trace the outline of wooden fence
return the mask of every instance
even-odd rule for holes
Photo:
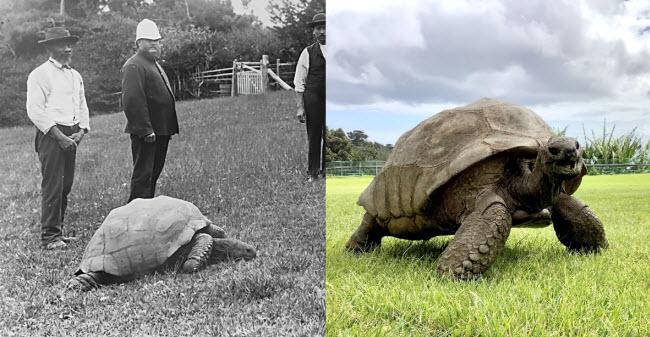
[[[295,72],[295,63],[282,63],[279,58],[275,64],[270,64],[269,59],[267,55],[263,55],[262,59],[257,62],[252,62],[233,60],[233,67],[204,71],[197,71],[192,75],[191,79],[198,83],[195,90],[194,96],[199,97],[206,92],[216,93],[222,96],[229,96],[262,94],[274,87],[277,89],[292,90],[292,88],[287,82],[292,82],[293,76]],[[209,89],[209,86],[214,84],[218,85],[219,90]],[[285,69],[290,66],[290,70]]]
[[[180,77],[180,75],[170,78],[170,85],[178,101],[187,98],[197,98],[215,96],[231,96],[261,94],[270,90],[293,90],[287,82],[292,84],[295,71],[296,62],[282,62],[278,58],[274,64],[269,63],[268,55],[263,55],[262,59],[257,62],[233,61],[233,67],[203,71],[197,68],[189,77]],[[121,92],[107,94],[115,98],[120,109],[122,109]]]

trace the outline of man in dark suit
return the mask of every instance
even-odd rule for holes
[[[136,37],[137,53],[124,63],[122,70],[123,77],[122,84],[122,102],[127,120],[127,124],[125,132],[130,133],[134,167],[131,180],[131,189],[128,201],[138,198],[154,198],[156,183],[162,171],[165,162],[169,140],[171,136],[179,132],[175,106],[175,99],[166,74],[156,60],[160,58],[161,52],[160,40],[162,38],[155,23],[145,18],[137,26]]]
[[[294,81],[298,111],[297,115],[301,123],[306,121],[309,146],[308,159],[308,182],[325,175],[325,63],[326,30],[325,25],[325,13],[320,13],[315,15],[309,25],[313,28],[313,32],[316,42],[303,50],[298,61]]]

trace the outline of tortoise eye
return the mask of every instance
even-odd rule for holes
[[[580,149],[580,145],[579,142],[576,142],[576,149],[579,150]]]

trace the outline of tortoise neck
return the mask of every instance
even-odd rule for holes
[[[551,177],[544,172],[543,163],[538,155],[531,170],[528,168],[529,162],[522,162],[520,165],[520,174],[519,179],[513,179],[513,183],[510,187],[510,191],[521,206],[530,212],[538,212],[554,204],[561,190],[562,182]]]

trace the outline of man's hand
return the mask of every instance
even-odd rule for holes
[[[297,112],[296,116],[301,124],[306,122],[306,117],[303,100],[303,92],[296,92],[295,99],[297,108]]]
[[[297,114],[296,116],[301,124],[306,122],[306,114],[304,110],[304,107],[300,106],[297,110]]]
[[[76,133],[73,133],[69,138],[73,140],[77,145],[80,143],[83,138],[85,134],[85,132],[83,129]]]
[[[64,136],[64,137],[57,138],[57,141],[60,147],[65,151],[70,151],[76,149],[77,145],[77,143],[72,139],[68,137]]]
[[[52,126],[48,132],[47,135],[55,139],[60,147],[65,151],[70,151],[76,149],[77,143],[72,139],[64,134],[59,130],[57,126]]]
[[[144,137],[144,141],[148,143],[152,143],[155,142],[156,138],[155,133],[152,132],[152,133]]]

